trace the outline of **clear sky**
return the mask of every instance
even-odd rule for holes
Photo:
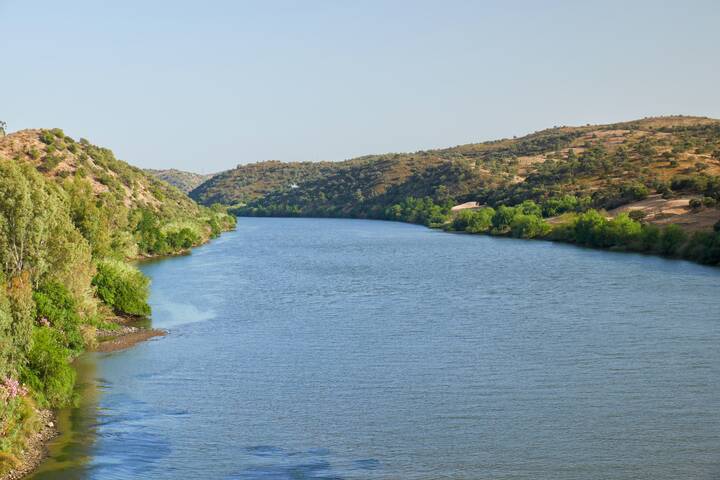
[[[0,116],[11,130],[32,127],[61,127],[69,134],[112,148],[118,157],[139,166],[211,172],[258,160],[339,160],[364,154],[425,149],[519,135],[556,125],[612,122],[668,113],[720,117],[720,1],[433,1],[147,0],[0,0],[1,53],[0,58]]]

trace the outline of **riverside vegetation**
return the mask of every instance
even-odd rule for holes
[[[113,319],[124,316],[146,316],[151,312],[147,303],[149,280],[128,261],[138,258],[179,253],[234,227],[234,219],[219,207],[200,207],[179,190],[115,158],[110,150],[96,146],[83,139],[76,141],[59,130],[26,130],[6,135],[0,128],[0,475],[20,466],[28,441],[42,426],[40,410],[60,407],[72,402],[75,373],[71,365],[72,359],[98,342],[98,332],[118,329]]]
[[[720,260],[720,121],[708,118],[675,116],[646,119],[609,125],[553,128],[522,137],[413,153],[373,155],[340,162],[300,163],[260,162],[220,173],[190,192],[190,196],[202,203],[219,202],[231,206],[234,213],[249,216],[302,216],[388,219],[422,224],[448,230],[570,242],[593,247],[646,252],[681,257],[716,266]],[[452,206],[469,202],[473,208],[454,210]]]

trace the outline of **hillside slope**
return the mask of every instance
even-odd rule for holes
[[[118,323],[150,314],[148,299],[149,280],[128,261],[140,257],[179,253],[204,242],[234,225],[234,219],[221,210],[199,206],[179,190],[115,158],[110,150],[68,137],[59,129],[49,130],[26,130],[0,137],[0,479],[28,468],[29,441],[47,425],[48,409],[66,405],[72,401],[75,372],[69,363],[85,349],[94,347],[100,340],[118,335]]]
[[[677,116],[646,119],[609,125],[553,128],[522,137],[405,154],[371,155],[341,162],[316,164],[275,162],[244,165],[218,175],[192,192],[191,196],[202,203],[247,204],[242,213],[384,217],[386,208],[409,197],[421,198],[428,197],[437,202],[461,202],[472,201],[492,205],[506,204],[513,205],[529,199],[540,203],[569,194],[590,197],[594,207],[613,208],[638,199],[645,190],[664,192],[671,190],[689,194],[704,195],[713,191],[713,179],[720,175],[720,121],[706,118]]]
[[[332,162],[290,162],[267,161],[244,165],[240,165],[235,168],[215,175],[210,179],[193,189],[189,194],[193,199],[205,205],[217,203],[228,205],[243,204],[261,198],[268,193],[291,188],[297,184],[320,178],[330,174],[337,168],[337,164]]]
[[[214,174],[201,174],[173,169],[155,170],[157,169],[144,169],[145,172],[174,186],[186,194],[214,176]]]

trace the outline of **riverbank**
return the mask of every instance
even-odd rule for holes
[[[648,202],[629,203],[611,211],[575,208],[548,216],[548,205],[527,201],[512,207],[501,205],[496,208],[474,206],[453,211],[449,203],[436,205],[429,197],[421,201],[412,198],[387,210],[384,216],[377,217],[332,215],[305,215],[301,212],[277,212],[273,215],[261,215],[256,212],[241,209],[235,212],[240,216],[251,217],[355,218],[394,221],[421,225],[450,232],[553,241],[602,250],[640,253],[690,261],[705,265],[720,266],[720,211],[715,207],[701,206],[690,207],[691,199],[682,199],[682,209],[675,203],[666,201],[657,195],[650,195]],[[668,210],[676,209],[673,217]]]
[[[19,466],[3,475],[0,480],[18,480],[24,477],[36,469],[47,456],[47,444],[60,433],[57,428],[56,416],[54,412],[48,409],[37,410],[37,419],[42,428],[38,431],[32,434],[28,440],[24,455],[19,460]]]
[[[48,443],[59,435],[56,413],[48,409],[36,409],[34,422],[41,427],[29,436],[22,456],[17,459],[18,464],[15,468],[0,476],[0,480],[18,480],[33,472],[48,455]],[[168,334],[165,330],[149,328],[138,325],[140,319],[125,317],[116,317],[109,321],[117,325],[116,329],[98,330],[96,338],[97,342],[93,348],[88,349],[88,353],[93,352],[109,353],[128,349],[142,342]]]
[[[43,409],[32,406],[31,424],[37,427],[30,427],[24,441],[25,445],[20,455],[10,455],[0,459],[17,466],[0,475],[0,480],[14,480],[23,478],[34,471],[48,455],[48,443],[60,433],[57,428],[56,413],[49,409]],[[110,353],[128,349],[140,343],[158,337],[165,336],[168,332],[164,330],[151,328],[148,318],[129,315],[120,315],[110,314],[105,320],[109,327],[96,329],[93,335],[86,345],[86,352]],[[143,255],[131,260],[136,262],[155,261],[190,254],[192,249],[206,244],[216,237],[210,236],[191,248],[183,249],[172,254],[150,255]],[[225,228],[222,232],[234,230],[234,224],[232,228]]]
[[[720,360],[716,346],[719,305],[714,301],[720,270],[639,255],[621,255],[558,244],[454,235],[402,223],[322,219],[240,219],[237,232],[190,256],[141,267],[152,282],[153,327],[170,329],[171,335],[119,354],[92,354],[76,361],[82,404],[58,414],[61,436],[50,442],[50,456],[29,479],[131,479],[148,477],[207,478],[306,475],[320,477],[437,477],[478,478],[488,471],[507,476],[602,478],[608,474],[606,458],[642,459],[614,464],[613,478],[632,479],[640,469],[657,479],[708,477],[707,453],[717,446],[710,399],[719,397],[711,375]],[[512,436],[512,446],[485,434],[489,423]],[[538,456],[538,463],[517,462],[518,448]],[[681,416],[666,406],[679,404],[690,413]],[[575,420],[584,417],[594,425],[591,433]],[[658,449],[646,452],[649,430]],[[571,441],[551,442],[561,430]],[[430,450],[448,461],[433,463]],[[605,442],[622,431],[622,442]],[[539,427],[527,434],[528,422]],[[207,455],[181,454],[207,450]]]

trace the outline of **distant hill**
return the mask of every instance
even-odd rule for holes
[[[197,201],[206,205],[217,203],[229,205],[243,204],[260,198],[269,193],[293,188],[294,185],[316,179],[323,178],[336,170],[338,164],[334,162],[293,162],[265,161],[244,165],[240,165],[233,169],[217,174],[191,191],[190,196]]]
[[[566,195],[589,197],[593,207],[611,209],[634,201],[652,192],[671,192],[703,196],[712,195],[715,182],[720,174],[720,121],[701,117],[669,116],[605,125],[553,128],[520,137],[419,152],[370,155],[340,162],[306,163],[265,162],[241,166],[217,175],[191,192],[191,197],[204,204],[219,202],[229,205],[244,205],[243,213],[282,215],[339,216],[385,218],[387,208],[409,197],[421,198],[428,197],[434,201],[460,203],[472,201],[490,205],[516,205],[527,199],[540,203]]]
[[[173,169],[158,170],[154,169],[145,169],[146,172],[176,187],[185,193],[188,193],[197,187],[201,184],[214,176],[214,174],[201,174]]]

